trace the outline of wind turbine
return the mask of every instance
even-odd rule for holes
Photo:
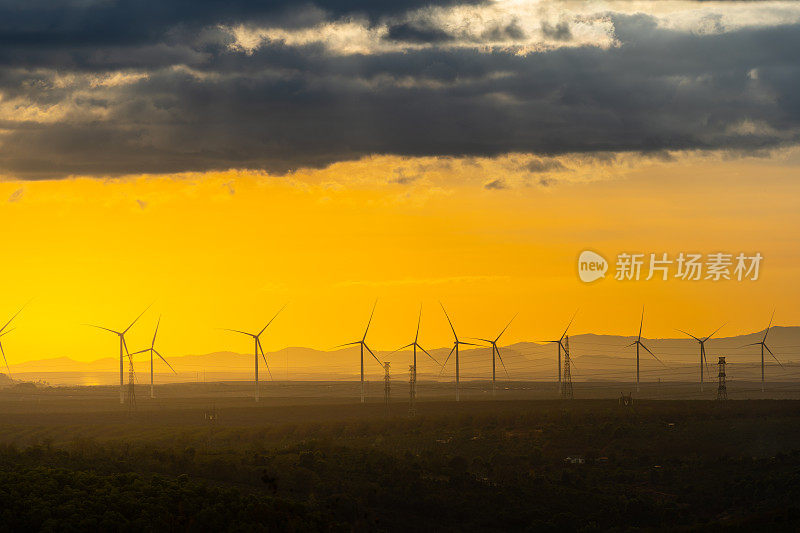
[[[395,352],[406,349],[406,348],[413,347],[413,361],[414,373],[416,377],[417,357],[417,349],[418,349],[425,353],[430,359],[434,361],[437,365],[442,366],[433,356],[418,343],[419,333],[420,329],[421,319],[422,306],[420,306],[419,318],[418,319],[418,324],[413,342],[399,348]]]
[[[710,335],[702,339],[695,336],[685,331],[678,329],[678,331],[694,339],[699,343],[700,347],[700,391],[703,392],[704,374],[704,362],[707,366],[708,364],[706,356],[705,343],[722,328],[726,324],[724,324],[718,328]]]
[[[177,373],[174,369],[158,351],[154,347],[155,342],[160,322],[161,317],[159,317],[154,335],[151,343],[151,347],[130,354],[131,356],[146,352],[150,352],[150,386],[150,398],[154,399],[154,382],[153,359],[153,354],[157,355],[176,375]]]
[[[366,349],[373,357],[379,365],[384,366],[368,346],[365,341],[374,313],[378,301],[376,300],[369,318],[364,334],[360,340],[336,346],[335,348],[339,348],[356,345],[360,345],[360,402],[365,403],[364,384],[364,349]]]
[[[763,393],[765,390],[765,361],[764,354],[765,348],[776,361],[783,368],[782,364],[772,352],[766,344],[766,339],[773,321],[775,312],[773,311],[769,324],[761,341],[755,343],[747,344],[739,348],[751,346],[760,345],[761,349],[761,389]]]
[[[440,301],[440,304],[445,314],[454,336],[454,344],[443,365],[442,366],[442,373],[451,355],[455,352],[455,367],[456,389],[456,402],[460,401],[460,377],[459,354],[459,345],[466,345],[477,346],[477,344],[461,341],[458,338],[451,320],[444,307]]]
[[[260,352],[271,380],[272,377],[263,348],[260,342],[260,337],[271,323],[273,322],[286,306],[285,304],[262,329],[257,333],[252,333],[234,329],[222,328],[226,331],[238,333],[251,337],[254,341],[254,398],[256,402],[259,401],[259,367],[258,356]]]
[[[558,340],[554,340],[544,341],[546,343],[553,343],[557,344],[558,356],[558,389],[561,389],[562,376],[561,375],[561,353],[563,349],[566,354],[567,350],[563,343],[565,337],[577,313],[577,309],[564,331],[562,335]]]
[[[21,312],[27,304],[24,304],[0,329],[0,337],[4,336],[16,328],[12,328],[7,330],[6,329],[10,324]],[[2,342],[0,342],[0,352],[2,354],[9,378],[11,377],[10,368],[8,364],[7,359],[2,346]]]
[[[128,327],[121,331],[113,330],[105,327],[92,324],[85,324],[85,325],[110,332],[118,336],[119,340],[119,348],[120,388],[120,403],[124,405],[124,384],[123,377],[124,373],[123,364],[124,355],[127,354],[130,358],[130,356],[124,336],[146,311],[150,308],[152,304],[149,304],[145,310],[140,313]]]
[[[643,348],[658,361],[663,365],[666,366],[654,353],[641,342],[642,329],[643,325],[644,307],[643,305],[639,332],[636,340],[625,347],[636,346],[636,391],[639,392],[640,388],[640,347]]]
[[[480,340],[491,345],[492,349],[492,395],[495,396],[496,386],[496,360],[499,359],[508,377],[507,369],[501,357],[499,347],[496,345],[500,338],[508,328],[517,315],[515,314],[509,322],[494,340],[482,338],[476,338],[476,340]]]

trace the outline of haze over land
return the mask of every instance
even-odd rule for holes
[[[573,364],[572,375],[575,381],[599,380],[629,382],[635,379],[635,348],[627,346],[636,338],[610,335],[581,334],[568,337]],[[331,351],[322,351],[301,347],[289,347],[267,354],[273,380],[357,380],[359,368],[359,349],[353,347]],[[164,354],[179,374],[173,375],[164,364],[155,359],[156,383],[198,381],[252,380],[254,355],[226,351],[203,354],[180,355]],[[34,360],[14,365],[11,370],[14,377],[29,380],[43,380],[55,385],[112,385],[118,383],[118,356],[83,362],[62,357]],[[642,340],[664,364],[660,363],[644,350],[640,352],[642,381],[698,381],[699,348],[695,340],[683,337]],[[498,360],[497,375],[501,381],[514,380],[554,381],[557,376],[556,347],[552,344],[521,342],[499,347],[508,375]],[[718,356],[725,356],[728,361],[728,380],[760,380],[760,350],[758,346],[740,347],[761,340],[764,331],[731,337],[716,336],[707,342],[707,357],[709,365],[706,376],[712,381],[716,378]],[[772,327],[767,342],[784,367],[767,354],[767,380],[775,382],[800,381],[800,327]],[[491,378],[491,353],[489,348],[463,348],[461,352],[461,378],[465,380],[485,380]],[[379,360],[390,360],[392,379],[407,382],[411,351],[374,350]],[[454,356],[450,358],[444,374],[440,376],[440,368],[423,353],[418,351],[418,377],[423,380],[451,380],[454,372]],[[139,383],[149,383],[149,360],[140,355],[134,357]],[[365,371],[370,380],[381,381],[384,370],[366,353]],[[427,349],[438,361],[444,362],[451,348]],[[271,378],[260,360],[262,380],[267,381]]]

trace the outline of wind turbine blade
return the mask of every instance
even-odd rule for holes
[[[126,333],[141,317],[153,304],[152,303],[146,307],[144,311],[138,316],[134,320],[122,333]]]
[[[257,337],[254,334],[239,330],[226,328],[219,328],[224,331],[234,332],[246,335],[252,337]]]
[[[415,344],[418,340],[421,322],[422,305],[421,303],[420,308],[418,320],[418,324],[414,341]]]
[[[737,349],[741,349],[745,347],[760,345],[763,343],[761,342],[756,342],[754,343],[746,344],[738,347]]]
[[[389,353],[388,355],[391,355],[400,351],[401,350],[411,347],[415,344],[414,343],[410,343],[395,350]]]
[[[85,326],[92,327],[107,331],[113,333],[120,336],[120,332],[101,326],[96,325],[92,324],[82,324]]]
[[[638,341],[635,341],[631,343],[630,344],[625,346],[626,348],[629,347],[636,345]]]
[[[643,325],[644,307],[643,305],[642,312],[640,323],[640,327],[638,335],[638,338],[640,341],[642,332]]]
[[[643,348],[652,356],[664,366],[667,367],[667,365],[660,359],[648,348],[642,343],[640,341],[639,345]]]
[[[155,342],[158,331],[160,324],[161,316],[159,316],[155,330],[153,338],[151,345],[151,347],[154,347]]]
[[[439,377],[441,377],[446,367],[446,365],[455,349],[455,343],[454,346],[449,353],[444,362],[441,366],[442,367],[440,372]]]
[[[651,349],[644,345],[644,343],[640,342],[639,345],[640,346],[645,349],[645,351],[654,357],[655,357],[656,361],[660,362],[663,366],[664,363],[661,363],[661,359],[658,358],[654,353],[649,350]]]
[[[365,342],[364,345],[364,346],[367,350],[373,357],[380,366],[383,366],[383,364],[372,351]]]
[[[764,347],[769,353],[778,363],[781,367],[782,368],[784,368],[782,364],[778,359],[772,352],[766,344],[765,343]]]
[[[10,378],[11,373],[10,372],[10,368],[8,364],[6,356],[2,347],[2,345],[0,342],[0,353],[2,353],[2,355],[5,365],[7,369],[7,372]]]
[[[518,314],[519,313],[516,313],[496,338],[494,341],[496,343],[508,328],[511,324]]]
[[[770,329],[774,318],[775,311],[774,309],[768,326],[768,327],[765,332],[764,339],[763,337],[762,342],[765,342]]]
[[[28,304],[31,301],[29,301],[20,308],[0,329],[0,332],[4,331],[7,326],[17,317]]]
[[[260,351],[266,368],[270,377],[270,381],[274,381],[262,346],[258,337],[256,337],[256,342],[258,347]]]
[[[273,317],[259,332],[256,336],[260,336],[275,319],[285,308],[288,304],[288,303],[283,305]]]
[[[151,348],[146,348],[148,349],[145,349],[130,353],[129,355],[135,355],[148,352],[151,351]]]
[[[490,345],[492,345],[494,341],[490,340],[491,339],[480,338],[468,337],[474,340],[477,340],[485,342],[489,344]]]
[[[458,341],[458,344],[464,345],[477,346],[481,346],[481,345],[473,343],[461,341]]]
[[[156,350],[152,350],[168,367],[172,370],[174,374],[178,374],[177,373],[167,360]]]
[[[446,310],[441,302],[440,303],[440,304],[446,316],[448,322],[454,335],[455,340],[458,342],[458,338],[451,320]]]
[[[510,379],[510,376],[505,365],[501,355],[500,352],[499,348],[496,348],[496,351],[497,355],[506,374],[508,379]]]
[[[444,366],[437,360],[426,350],[421,346],[417,343],[417,347],[422,351],[439,366],[442,367]]]
[[[678,331],[694,339],[699,342],[700,342],[700,339],[689,333],[685,331],[680,329],[675,329]]]
[[[344,347],[361,344],[361,341],[354,341],[356,342],[352,342],[336,346],[335,345],[332,349],[342,348]]]
[[[721,329],[727,324],[725,323],[718,328],[710,335],[703,340],[706,341],[710,339],[712,337]]]
[[[374,313],[377,303],[377,298],[374,304],[372,311],[365,330],[364,336],[362,337],[362,341],[364,341],[365,340],[374,315]]]
[[[13,331],[17,328],[15,327],[13,327],[9,329],[1,333],[0,332],[0,337],[4,336]]]
[[[576,309],[575,314],[574,312],[573,316],[568,324],[568,325],[561,337],[560,336],[559,343],[565,337],[574,319],[577,314],[578,310]]]
[[[130,355],[131,355],[127,346],[127,344],[125,340],[124,336],[125,335],[121,336],[125,352],[128,356],[130,359]]]
[[[274,381],[274,379],[271,373],[270,367],[269,366],[265,358],[265,368],[267,369],[269,377],[270,377],[270,381]]]

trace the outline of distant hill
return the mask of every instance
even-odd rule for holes
[[[635,347],[628,347],[636,337],[608,335],[582,334],[569,337],[573,379],[627,381],[635,377]],[[359,348],[353,347],[332,351],[323,351],[302,347],[287,347],[267,355],[273,379],[312,380],[316,379],[341,380],[357,378],[359,370]],[[641,349],[640,362],[642,380],[692,381],[699,378],[699,345],[693,338],[677,337],[643,340],[660,361]],[[225,351],[169,357],[170,362],[179,374],[175,376],[159,362],[156,367],[159,381],[231,380],[252,379],[253,355]],[[29,380],[44,379],[52,383],[114,384],[118,379],[118,360],[110,357],[84,363],[62,357],[13,364],[13,373]],[[556,345],[531,342],[521,342],[500,348],[506,371],[499,362],[496,371],[499,379],[553,380],[557,378]],[[705,369],[706,375],[716,376],[718,356],[727,357],[729,379],[757,379],[760,375],[760,350],[759,346],[741,347],[761,340],[764,330],[744,335],[713,338],[706,345],[709,366]],[[772,327],[767,343],[785,368],[780,368],[773,358],[767,355],[769,380],[792,380],[800,378],[800,327]],[[460,351],[460,367],[462,380],[491,378],[491,351],[488,347]],[[412,355],[408,349],[400,352],[376,351],[378,359],[391,361],[391,375],[396,380],[406,380]],[[440,378],[440,368],[423,353],[418,352],[418,377],[422,380]],[[369,354],[365,355],[365,371],[370,380],[382,379],[383,369]],[[442,363],[447,358],[450,348],[430,349],[431,355]],[[451,357],[441,379],[451,379],[454,372],[454,357]],[[260,362],[263,379],[269,379],[269,374]],[[0,374],[0,386],[8,377]],[[705,336],[711,332],[696,332]]]
[[[13,381],[8,375],[4,373],[0,373],[0,388],[4,388],[15,385]]]

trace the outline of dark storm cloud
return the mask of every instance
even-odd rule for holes
[[[686,149],[760,150],[797,143],[800,123],[800,69],[795,52],[800,48],[800,25],[748,28],[710,36],[659,28],[651,17],[610,15],[620,45],[607,48],[593,46],[565,47],[521,55],[514,48],[453,46],[459,36],[437,37],[435,20],[403,19],[404,13],[428,2],[377,3],[355,0],[295,7],[288,2],[255,3],[169,2],[95,2],[27,3],[19,10],[0,0],[0,103],[19,107],[19,118],[0,115],[0,172],[27,178],[240,168],[259,168],[277,172],[377,154],[416,156],[492,156],[513,152],[533,152],[544,156],[572,152],[638,151],[652,153]],[[291,44],[275,38],[247,51],[230,46],[235,38],[219,24],[255,23],[292,28],[360,15],[387,29],[385,41],[416,42],[418,47],[371,53],[333,53],[320,43]],[[523,28],[516,22],[487,31],[486,39],[521,38],[538,28]],[[545,158],[531,163],[532,174],[560,170]],[[548,27],[552,38],[569,38],[569,25]],[[51,115],[45,119],[23,113],[30,104]],[[120,72],[137,76],[120,84],[105,79]]]
[[[387,39],[397,41],[402,41],[416,43],[438,43],[455,40],[454,36],[438,27],[426,24],[418,24],[407,22],[401,24],[393,25],[388,28]]]
[[[190,30],[224,24],[257,23],[266,22],[284,27],[300,27],[312,25],[323,18],[362,15],[373,21],[431,5],[444,6],[459,4],[473,5],[483,3],[482,0],[406,0],[379,1],[369,0],[332,0],[300,2],[292,0],[147,0],[1,0],[0,5],[0,46],[21,46],[42,47],[79,45],[86,46],[133,44],[151,42],[175,31]]]

